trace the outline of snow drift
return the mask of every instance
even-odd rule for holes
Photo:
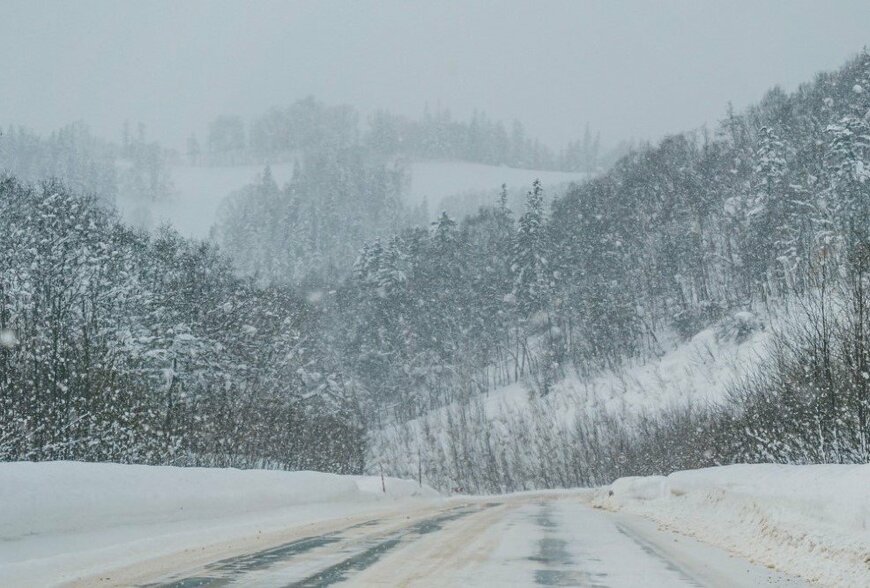
[[[817,465],[797,466],[764,464],[760,465],[735,465],[674,473],[668,476],[622,478],[593,494],[592,505],[613,510],[622,510],[646,516],[669,528],[719,546],[758,562],[826,585],[839,586],[870,586],[870,465]]]

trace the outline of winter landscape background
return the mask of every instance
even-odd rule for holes
[[[55,5],[43,24],[58,37],[36,36],[40,19],[21,3],[4,6],[22,30],[0,41],[10,98],[0,118],[0,462],[78,461],[122,464],[326,472],[359,478],[295,478],[359,502],[377,484],[373,476],[400,478],[446,493],[490,494],[602,486],[636,475],[586,499],[602,508],[632,508],[668,525],[683,519],[654,501],[715,486],[721,479],[674,472],[740,464],[820,465],[811,469],[756,469],[770,485],[753,485],[746,470],[725,467],[762,502],[790,494],[784,479],[806,486],[801,517],[822,499],[821,479],[842,479],[849,508],[868,520],[857,487],[866,481],[865,469],[821,469],[820,464],[861,466],[870,460],[870,59],[866,47],[866,5],[745,5],[755,45],[734,46],[742,20],[677,2],[655,10],[639,6],[609,30],[633,35],[628,48],[610,42],[602,56],[573,37],[617,15],[601,3],[560,10],[517,5],[518,15],[473,7],[455,32],[456,8],[432,13],[382,4],[355,28],[358,8],[339,3],[288,11],[264,2],[243,17],[233,2],[222,17],[205,10],[201,27],[183,32],[206,5]],[[205,36],[261,21],[261,39],[240,31],[240,61],[224,66]],[[375,34],[364,64],[321,45],[329,32],[353,49]],[[435,61],[413,41],[413,29],[428,16],[441,54]],[[835,582],[860,577],[800,568],[793,554],[771,550],[791,572]],[[385,73],[383,59],[401,42],[416,65]],[[58,54],[78,22],[86,38],[63,60]],[[481,86],[480,71],[497,72],[505,90]],[[701,40],[696,30],[718,14],[722,27]],[[262,17],[273,14],[299,34],[294,40]],[[671,44],[663,40],[675,19],[687,28]],[[121,56],[101,56],[97,43],[116,42]],[[158,43],[175,38],[176,67]],[[9,478],[33,484],[26,471],[9,465]],[[644,70],[652,62],[662,77],[651,84]],[[283,504],[265,485],[258,500]],[[58,88],[70,91],[70,103],[56,106]],[[87,19],[103,8],[108,16],[102,24]],[[734,542],[761,540],[735,531]],[[459,38],[477,25],[476,41]],[[154,476],[184,476],[157,467]],[[216,496],[214,510],[233,507]],[[413,483],[396,481],[405,497]],[[858,560],[850,547],[844,568]],[[779,21],[767,37],[757,31]]]

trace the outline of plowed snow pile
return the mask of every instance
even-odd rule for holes
[[[761,464],[757,465],[735,465],[674,473],[668,476],[622,478],[593,494],[593,504],[598,507],[641,514],[671,529],[723,547],[748,559],[830,586],[870,586],[870,465],[817,465],[797,466]]]

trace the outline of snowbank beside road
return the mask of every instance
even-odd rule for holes
[[[272,510],[303,504],[329,502],[368,502],[383,498],[380,480],[315,472],[296,472],[200,468],[187,468],[72,462],[14,462],[0,464],[0,540],[7,541],[26,535],[90,530],[113,526],[157,523],[165,521],[217,518],[230,515]],[[431,495],[435,492],[411,482],[392,478],[386,485],[388,498],[400,498],[418,495]]]
[[[870,586],[870,465],[822,465],[796,466],[760,464],[756,465],[736,465],[677,472],[668,476],[622,478],[593,495],[592,502],[595,506],[641,514],[669,528],[725,548],[757,562],[831,586]]]
[[[264,529],[342,517],[386,507],[385,503],[417,497],[430,498],[439,496],[435,491],[406,480],[385,478],[386,494],[382,493],[381,479],[308,472],[164,467],[74,462],[0,462],[0,585],[14,585],[26,579],[37,585],[54,583],[100,567],[104,562],[135,561],[178,549],[259,533]]]

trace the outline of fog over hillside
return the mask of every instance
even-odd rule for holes
[[[628,139],[655,140],[666,134],[717,122],[729,100],[739,109],[759,99],[774,84],[791,90],[818,71],[833,68],[865,44],[870,7],[860,0],[821,3],[806,0],[707,5],[687,0],[613,2],[552,2],[408,3],[392,0],[373,2],[285,2],[269,0],[248,4],[222,0],[123,2],[83,0],[74,3],[50,0],[42,2],[5,2],[0,9],[4,21],[14,23],[0,40],[0,76],[17,82],[0,105],[0,120],[26,125],[44,133],[75,120],[84,120],[101,136],[116,139],[125,120],[145,122],[152,137],[180,150],[191,131],[204,132],[209,120],[224,112],[251,116],[313,94],[329,103],[353,104],[367,114],[383,107],[407,116],[419,116],[425,108],[449,107],[460,119],[481,108],[498,120],[520,120],[546,143],[558,147],[579,136],[588,122],[612,145]]]

